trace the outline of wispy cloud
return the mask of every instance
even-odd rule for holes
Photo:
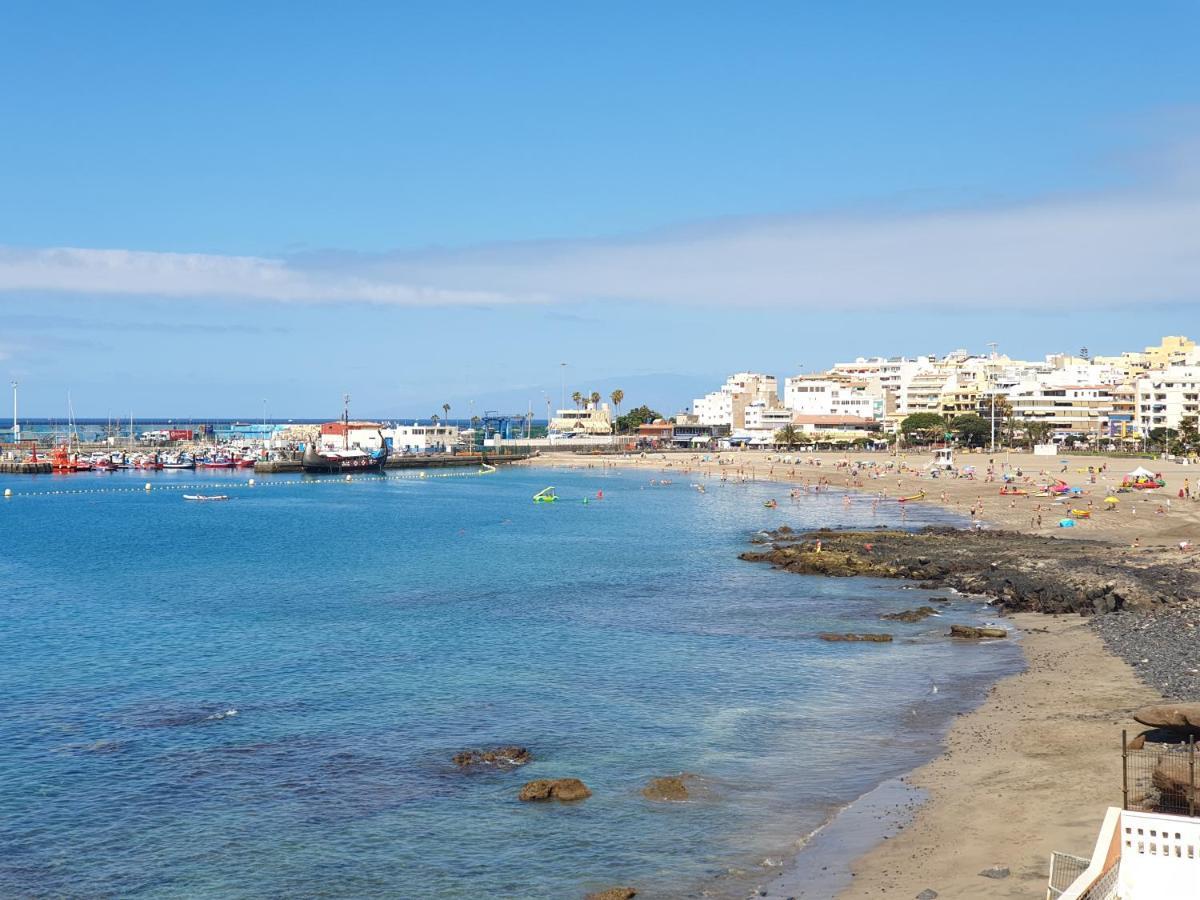
[[[276,259],[118,250],[0,248],[0,290],[181,297],[203,296],[303,302],[362,302],[428,306],[603,300],[722,307],[778,307],[823,309],[972,308],[1021,309],[1116,307],[1137,303],[1186,304],[1200,303],[1200,178],[1185,169],[1156,184],[1087,196],[1049,197],[1007,205],[919,212],[743,219],[621,239],[504,244],[458,250],[383,254],[321,253]]]

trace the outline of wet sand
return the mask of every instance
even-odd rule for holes
[[[903,779],[904,784],[928,795],[909,820],[914,794],[888,790],[853,805],[788,868],[763,888],[769,897],[818,898],[911,898],[928,888],[947,898],[1044,898],[1049,856],[1054,849],[1088,857],[1107,806],[1121,804],[1120,731],[1140,732],[1130,711],[1161,697],[1138,680],[1131,666],[1108,651],[1083,617],[1018,613],[1011,618],[1021,630],[1027,670],[996,683],[981,706],[960,718],[949,731],[942,755]],[[926,499],[991,526],[1080,540],[1094,539],[1177,547],[1180,541],[1200,542],[1200,502],[1176,496],[1186,478],[1195,497],[1200,467],[1156,461],[1069,456],[1065,474],[1059,459],[1012,453],[993,456],[996,481],[987,481],[988,455],[960,456],[959,465],[976,465],[976,479],[929,478],[929,455],[843,454],[796,454],[797,463],[781,462],[782,453],[722,453],[728,464],[705,463],[699,455],[608,457],[548,454],[532,463],[577,468],[614,466],[646,469],[684,483],[718,477],[800,483],[811,489],[856,489],[895,498],[925,491]],[[892,833],[854,861],[842,878],[820,868],[824,861],[843,859],[862,850],[862,838],[850,824],[874,803],[870,815],[890,821]],[[1165,490],[1112,494],[1125,473],[1140,463],[1165,477]],[[1083,492],[1070,502],[1032,496],[1038,483],[1060,478]],[[1010,497],[999,495],[1001,471],[1010,471],[1031,495]],[[1090,508],[1094,516],[1069,530],[1055,527],[1070,508]],[[885,475],[854,474],[843,462],[874,461],[878,471],[890,460],[896,465]],[[998,881],[977,873],[996,864],[1010,868],[1011,876]],[[1117,496],[1116,510],[1104,510],[1104,497]],[[893,808],[880,807],[880,797],[896,797]]]

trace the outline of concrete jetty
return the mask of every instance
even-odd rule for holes
[[[431,456],[392,456],[386,461],[385,470],[461,467],[479,467],[485,462],[494,465],[520,461],[528,458],[528,454],[508,453],[503,455],[459,454],[451,454]],[[298,456],[294,459],[278,460],[260,460],[255,463],[254,470],[256,474],[272,474],[302,472],[302,465]]]
[[[52,472],[51,462],[47,460],[40,460],[36,462],[22,461],[7,461],[0,461],[0,473],[5,474],[48,474]]]

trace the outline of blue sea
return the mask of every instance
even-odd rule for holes
[[[952,716],[978,703],[993,680],[1020,667],[1019,648],[1004,642],[963,647],[942,637],[949,622],[981,622],[991,611],[960,598],[939,618],[911,625],[879,621],[879,614],[922,605],[930,595],[899,582],[799,577],[737,559],[758,528],[898,524],[898,507],[830,493],[788,500],[786,487],[761,484],[651,484],[652,472],[506,468],[483,477],[462,472],[317,479],[186,472],[0,476],[16,496],[0,501],[0,896],[574,898],[613,884],[636,885],[642,897],[744,896],[836,810],[877,785],[930,759]],[[450,762],[457,750],[500,744],[526,745],[535,761],[515,771],[461,773]],[[525,804],[515,799],[525,780],[578,776],[594,795],[576,804]],[[699,775],[700,800],[654,804],[639,795],[648,778],[683,772]],[[822,643],[817,632],[890,630],[895,644]],[[184,484],[230,495],[228,503],[189,503]],[[952,520],[932,507],[909,509],[905,526]],[[556,485],[559,502],[533,504],[532,494]]]

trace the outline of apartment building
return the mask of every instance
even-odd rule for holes
[[[1142,436],[1157,428],[1178,428],[1186,422],[1200,427],[1200,366],[1173,366],[1157,372],[1153,372],[1137,379],[1134,385],[1136,408],[1135,427]]]
[[[731,375],[719,389],[693,401],[693,413],[701,425],[727,425],[736,430],[745,429],[745,411],[747,406],[753,403],[760,403],[769,408],[779,407],[778,385],[776,376],[744,372]]]
[[[884,399],[882,390],[863,380],[853,381],[840,378],[802,375],[786,378],[784,390],[784,406],[798,414],[820,416],[853,416],[872,420],[881,418],[884,412]]]

